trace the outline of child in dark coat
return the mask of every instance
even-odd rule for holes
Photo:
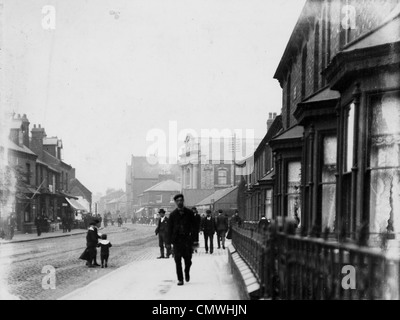
[[[107,240],[107,236],[106,234],[102,234],[101,239],[98,244],[97,246],[101,248],[101,255],[100,253],[101,261],[101,268],[107,268],[107,266],[109,255],[109,248],[112,246],[109,240]]]

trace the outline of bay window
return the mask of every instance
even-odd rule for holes
[[[371,97],[370,124],[370,141],[369,166],[368,171],[370,172],[369,187],[369,204],[370,212],[371,232],[400,232],[400,219],[398,215],[400,211],[400,91],[377,95]]]

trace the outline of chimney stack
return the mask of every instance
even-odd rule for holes
[[[43,150],[43,139],[47,136],[43,127],[42,129],[40,123],[37,128],[35,124],[34,127],[31,131],[32,136],[31,143],[31,147],[32,151],[38,155],[39,159],[41,159]]]
[[[30,147],[29,136],[29,127],[30,123],[25,113],[22,117],[22,127],[21,125],[22,133],[22,140],[24,145],[28,148]]]
[[[272,124],[276,117],[277,113],[269,113],[269,117],[266,123],[267,125],[267,131],[269,130]]]

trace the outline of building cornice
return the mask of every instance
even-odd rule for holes
[[[339,52],[332,60],[328,67],[323,72],[332,89],[340,91],[356,76],[362,72],[363,76],[367,73],[372,73],[381,68],[399,70],[400,64],[400,41],[389,43],[380,45],[348,51]]]

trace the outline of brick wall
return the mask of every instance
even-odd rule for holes
[[[298,104],[302,99],[301,93],[302,87],[302,62],[303,48],[307,48],[307,52],[305,82],[306,86],[305,97],[311,96],[314,92],[314,61],[316,24],[319,23],[319,43],[318,50],[319,60],[317,64],[318,70],[318,74],[323,70],[322,56],[329,50],[330,61],[338,53],[343,45],[345,45],[343,37],[342,21],[344,17],[342,10],[342,0],[332,0],[329,2],[325,0],[321,4],[317,11],[316,18],[301,43],[296,44],[298,49],[295,55],[291,57],[289,70],[290,74],[290,89],[288,85],[288,74],[284,75],[282,83],[282,121],[284,129],[296,125],[296,120],[292,115]],[[380,25],[388,15],[400,2],[400,0],[353,0],[348,3],[355,8],[355,29],[350,31],[348,41],[352,41],[365,34]],[[326,47],[325,52],[322,47],[323,41],[322,42],[324,20],[323,18],[324,12],[328,12],[327,16],[329,21],[325,26],[329,26],[329,32],[327,28]],[[290,90],[290,120],[287,124],[287,90]],[[317,90],[321,88],[323,83],[322,76],[319,74],[318,80]]]

